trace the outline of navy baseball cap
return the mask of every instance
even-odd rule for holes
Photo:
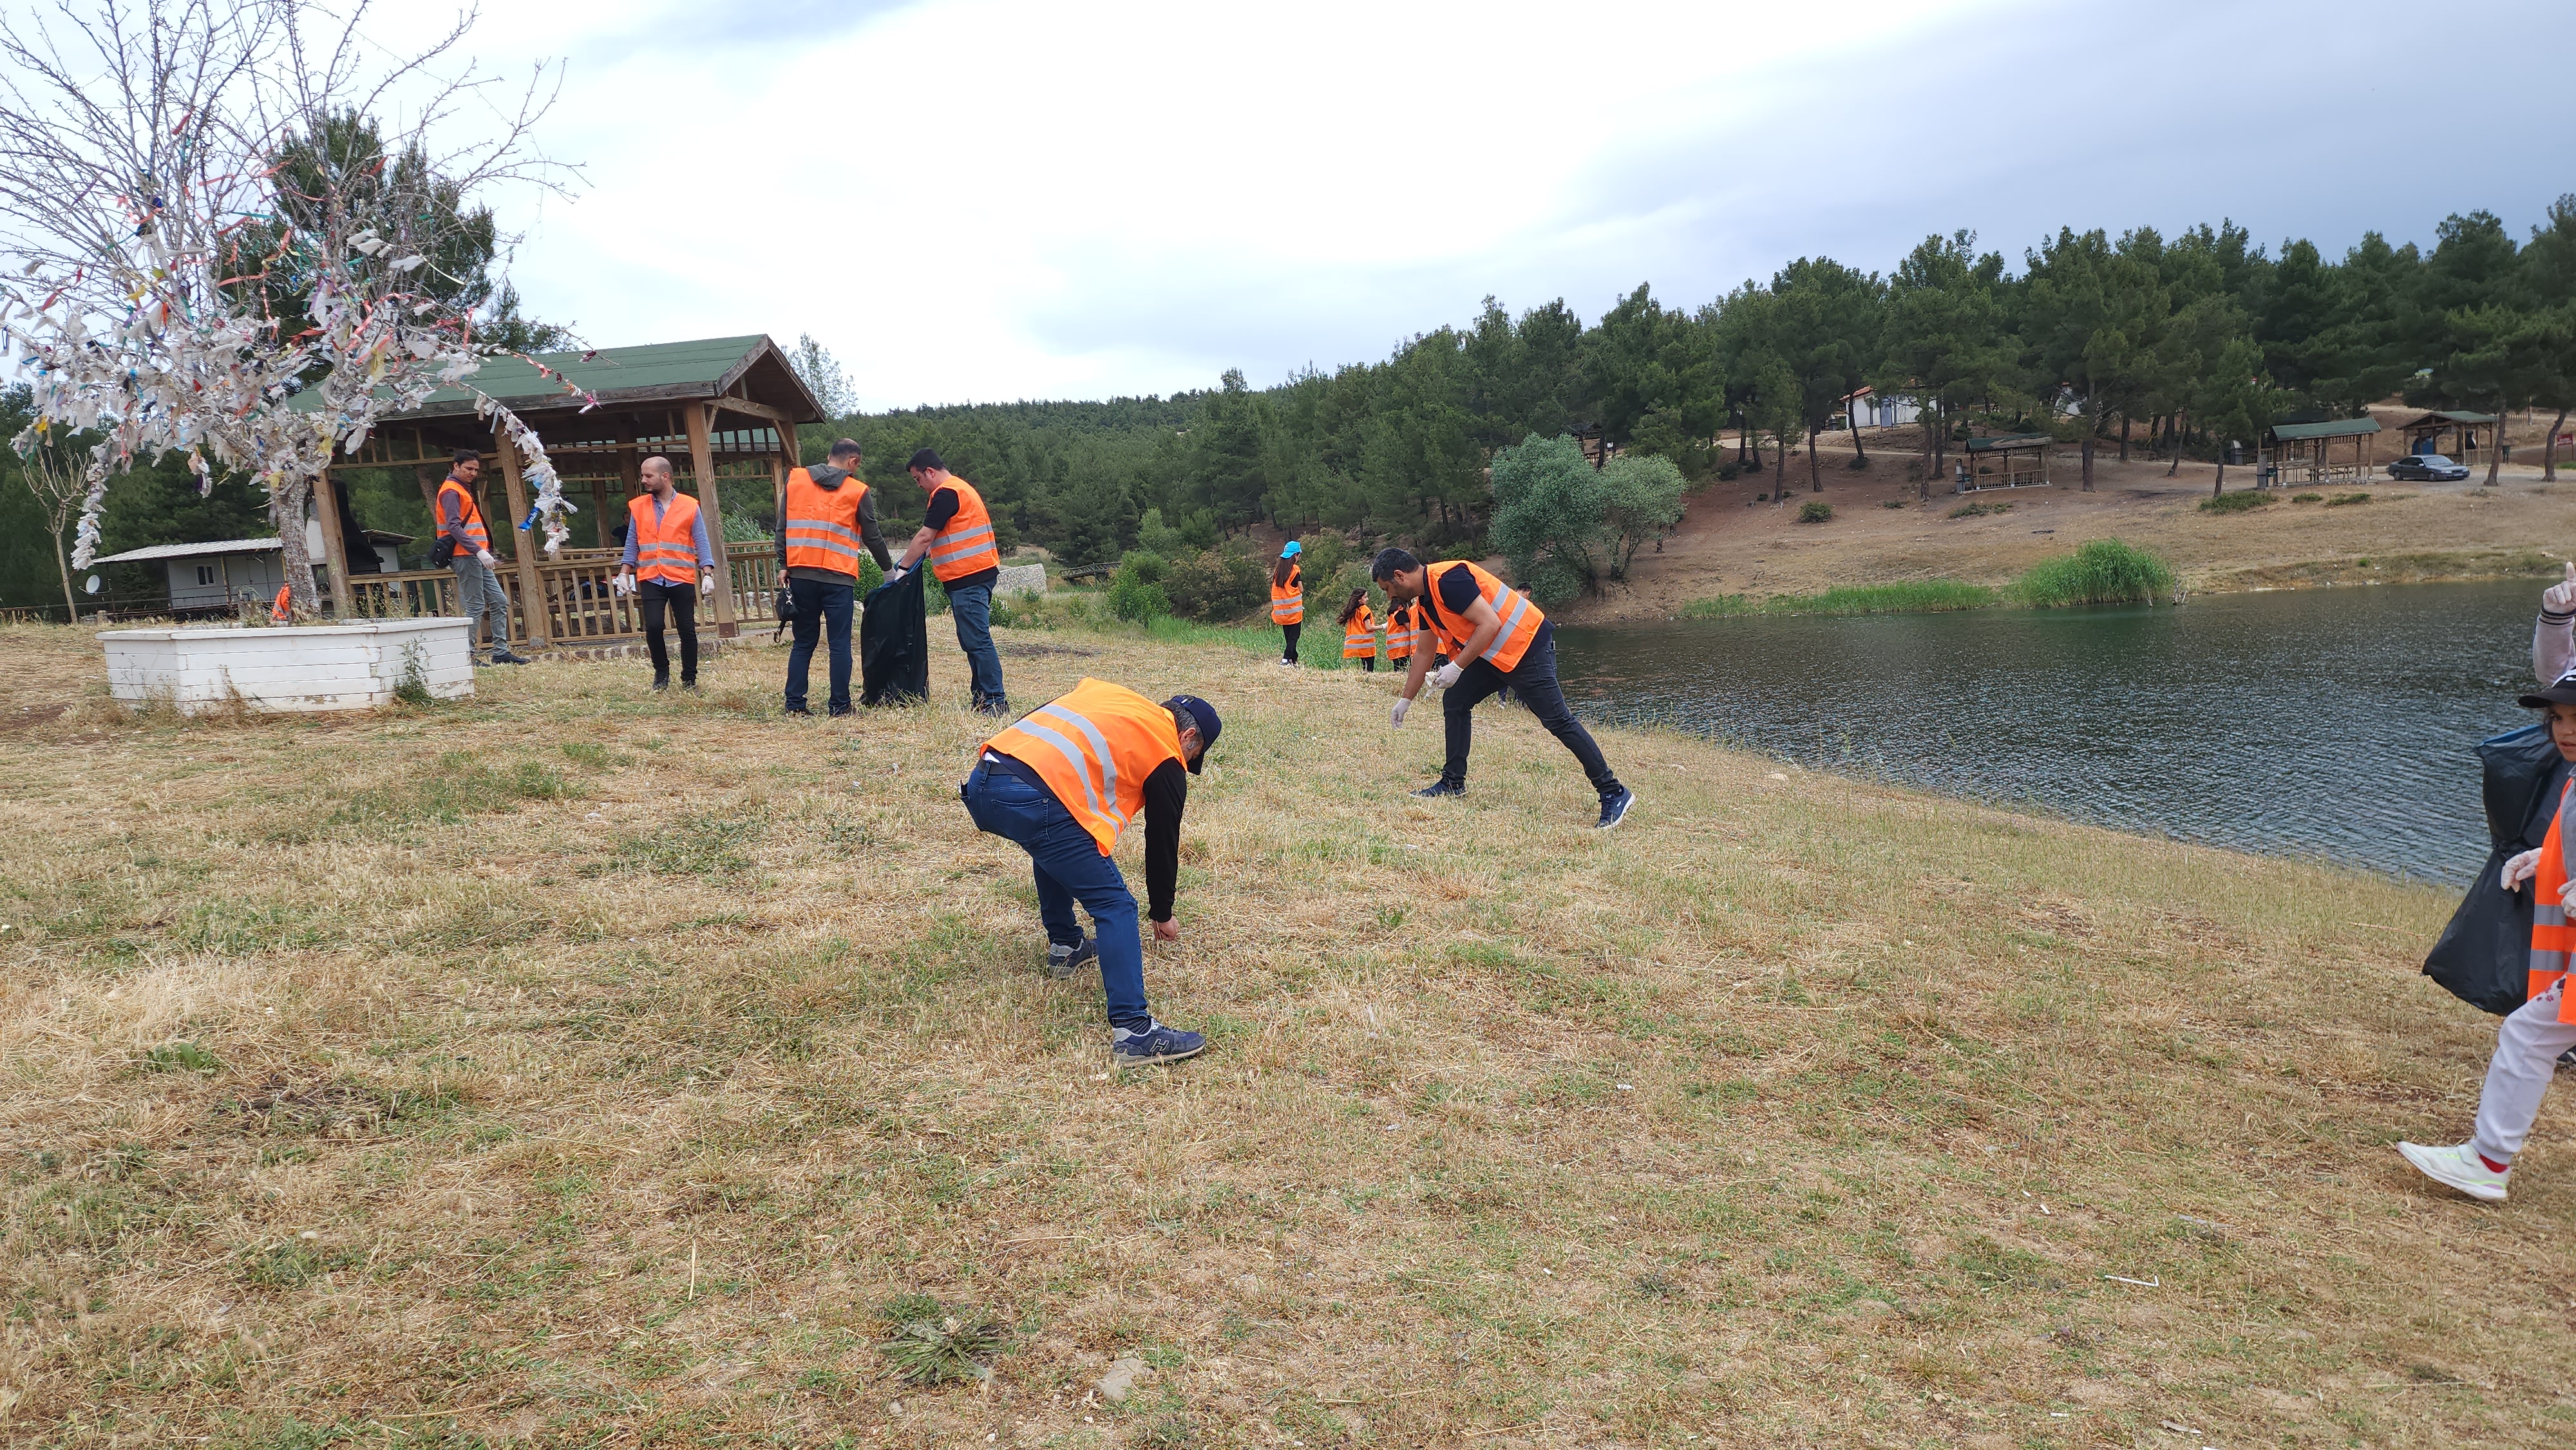
[[[1185,711],[1195,724],[1202,740],[1201,758],[1188,762],[1188,769],[1193,774],[1200,774],[1206,752],[1213,748],[1221,729],[1221,721],[1214,707],[1202,699],[1189,695],[1175,695],[1165,702],[1166,706],[1177,711]]]

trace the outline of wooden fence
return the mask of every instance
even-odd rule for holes
[[[529,609],[516,570],[506,566],[494,571],[510,601],[513,638],[524,642],[540,632],[550,644],[570,646],[641,639],[641,614],[636,596],[616,594],[609,583],[620,571],[621,551],[613,549],[566,550],[537,564],[541,630],[529,629]],[[455,577],[449,569],[354,575],[350,581],[354,612],[364,617],[462,614]],[[728,570],[736,617],[755,626],[771,617],[770,591],[775,587],[775,559],[765,555],[731,557]],[[702,600],[698,617],[703,628],[713,626],[711,602]]]

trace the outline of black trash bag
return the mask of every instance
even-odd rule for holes
[[[2511,1013],[2526,1001],[2535,894],[2531,884],[2509,893],[2500,885],[2501,870],[2509,857],[2542,845],[2569,771],[2543,725],[2534,725],[2486,740],[2476,748],[2483,765],[2483,794],[2492,850],[2425,961],[2423,972],[2463,1001],[2496,1015]]]
[[[865,597],[860,628],[860,661],[863,687],[862,704],[871,707],[927,700],[927,650],[925,593],[921,569],[915,568],[896,580],[885,581]]]

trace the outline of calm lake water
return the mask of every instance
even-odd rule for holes
[[[2474,743],[2530,721],[2512,697],[2529,686],[2529,634],[2541,581],[2198,596],[2183,607],[1677,622],[1561,631],[1560,666],[1568,695],[1589,720],[1665,724],[1826,769],[1856,771],[1987,802],[2023,804],[2117,828],[2461,884],[2486,855]]]

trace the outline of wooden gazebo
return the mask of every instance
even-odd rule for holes
[[[2274,424],[2268,431],[2272,446],[2270,482],[2274,486],[2368,482],[2375,467],[2375,437],[2382,429],[2374,417]],[[2334,462],[2331,455],[2339,441],[2351,439],[2351,460],[2347,463]]]
[[[2472,462],[2479,449],[2473,428],[2487,428],[2492,433],[2498,421],[2496,415],[2456,410],[2433,410],[2399,425],[2397,431],[2405,438],[2408,454],[2440,454],[2465,465]],[[2461,441],[2457,448],[2440,446],[2444,436],[2456,434]]]
[[[1964,492],[1990,488],[2049,487],[2050,434],[2033,433],[1970,438],[1964,442],[1965,455],[1957,491]]]
[[[486,461],[477,496],[493,536],[494,552],[510,558],[501,580],[511,596],[518,637],[540,647],[639,636],[637,602],[609,589],[620,558],[615,532],[640,484],[640,462],[656,453],[671,457],[681,484],[697,495],[725,580],[708,604],[718,636],[731,638],[773,584],[774,557],[764,548],[733,558],[722,536],[722,489],[766,486],[776,498],[788,470],[801,464],[796,427],[826,421],[821,408],[768,336],[747,336],[535,356],[560,381],[513,357],[488,361],[472,380],[476,388],[506,404],[537,432],[571,502],[590,516],[570,518],[575,541],[588,532],[594,547],[567,546],[547,558],[537,534],[518,531],[532,504],[518,450],[476,411],[473,393],[442,389],[417,410],[389,416],[355,454],[344,454],[333,469],[413,468],[425,500],[433,501],[455,448],[476,448]],[[314,490],[334,609],[343,618],[361,614],[454,612],[453,577],[448,571],[349,572],[337,486]]]

